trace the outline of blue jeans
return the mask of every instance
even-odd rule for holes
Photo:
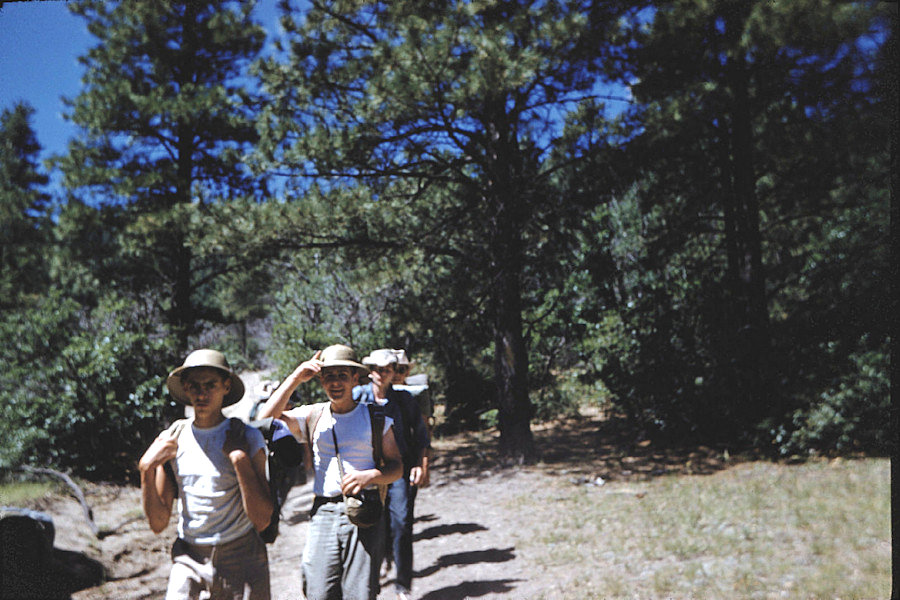
[[[302,562],[303,591],[308,600],[375,600],[380,589],[379,568],[383,554],[384,528],[382,521],[370,528],[359,528],[352,524],[346,516],[345,505],[342,501],[322,504],[311,517]]]
[[[404,476],[389,485],[386,500],[386,516],[390,549],[396,569],[396,587],[398,591],[410,592],[412,584],[413,560],[413,536],[414,506],[418,488],[409,484],[409,474],[405,472]]]

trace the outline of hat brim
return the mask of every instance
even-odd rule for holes
[[[353,361],[337,359],[337,360],[330,361],[322,365],[322,369],[333,367],[337,367],[342,366],[354,368],[363,370],[368,371],[369,367],[359,363]]]
[[[223,408],[234,404],[241,400],[245,392],[245,387],[242,380],[234,373],[216,366],[208,365],[195,365],[191,366],[182,366],[175,369],[169,374],[166,381],[166,385],[170,393],[175,400],[181,404],[190,406],[191,403],[182,385],[181,376],[184,371],[195,368],[213,368],[223,373],[228,376],[231,383],[231,388],[228,394],[224,397],[222,405]]]
[[[391,365],[397,365],[397,362],[385,361],[378,361],[366,358],[363,359],[363,364],[367,366],[367,368],[378,367],[385,367]]]

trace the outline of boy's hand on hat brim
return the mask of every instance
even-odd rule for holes
[[[318,349],[312,358],[300,364],[295,372],[298,380],[301,383],[311,380],[319,374],[324,364],[320,359],[322,351]]]

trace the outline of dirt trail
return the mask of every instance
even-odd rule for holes
[[[518,499],[533,492],[554,495],[579,493],[598,481],[635,481],[667,472],[711,472],[723,467],[712,450],[658,453],[595,411],[586,412],[581,418],[534,429],[538,444],[543,451],[543,461],[532,467],[502,467],[496,459],[497,439],[495,431],[437,440],[431,487],[422,490],[417,498],[414,532],[414,597],[424,600],[575,598],[578,594],[570,589],[584,565],[554,565],[550,568],[535,568],[544,562],[540,545],[530,543],[530,532],[544,531],[552,514],[552,501],[541,514],[516,510]],[[175,534],[174,517],[167,531],[156,537],[141,517],[139,489],[91,485],[86,491],[98,523],[107,534],[100,541],[91,536],[77,502],[66,498],[48,498],[31,506],[53,514],[57,529],[57,547],[81,552],[105,564],[110,580],[101,586],[78,591],[72,600],[114,599],[119,600],[162,599],[170,565],[168,551]],[[285,504],[280,537],[269,548],[273,600],[300,599],[298,571],[312,498],[309,484],[293,488]],[[381,597],[387,600],[395,597],[388,577]]]

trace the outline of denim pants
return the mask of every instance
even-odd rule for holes
[[[197,600],[205,593],[205,597],[214,600],[270,600],[270,581],[266,546],[254,529],[237,540],[220,545],[196,545],[179,538],[175,542],[172,549],[173,564],[167,587],[166,600]]]
[[[380,590],[379,567],[383,556],[384,528],[382,521],[370,528],[359,528],[352,524],[346,516],[345,506],[342,501],[325,503],[315,507],[311,516],[302,563],[303,590],[307,600],[375,600]]]
[[[410,592],[412,584],[413,560],[413,538],[414,506],[418,488],[410,485],[408,473],[388,486],[386,501],[386,517],[388,528],[389,544],[391,553],[396,570],[396,585],[397,591]]]

